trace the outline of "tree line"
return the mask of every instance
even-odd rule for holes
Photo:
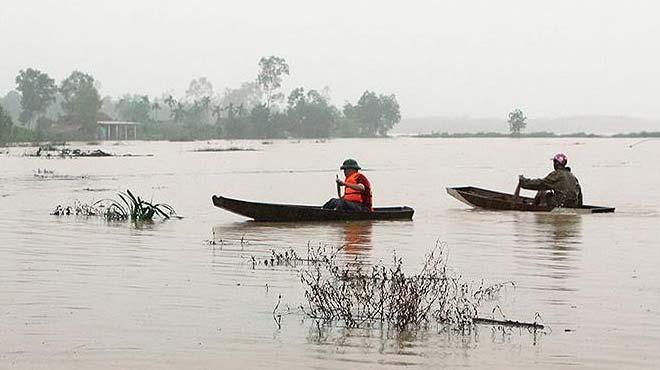
[[[151,139],[187,140],[225,138],[233,139],[246,138],[289,138],[363,137],[384,136],[401,119],[400,108],[395,96],[381,94],[367,90],[353,103],[347,102],[340,108],[330,103],[328,88],[320,90],[295,87],[285,96],[282,86],[285,78],[291,73],[285,58],[270,56],[259,59],[256,79],[244,82],[238,88],[227,88],[221,93],[216,93],[211,82],[205,77],[192,79],[183,97],[164,92],[160,97],[134,94],[126,94],[118,98],[107,96],[102,98],[99,92],[100,86],[92,75],[75,71],[58,84],[46,73],[33,68],[22,69],[16,77],[16,89],[0,100],[0,141],[10,141],[56,139],[91,139],[99,135],[96,121],[111,120],[140,122],[141,138]],[[18,124],[13,124],[11,115],[15,116]]]

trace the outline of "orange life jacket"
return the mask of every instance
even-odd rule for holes
[[[371,187],[369,182],[363,174],[357,172],[346,178],[345,183],[354,185],[361,184],[365,186],[365,191],[363,192],[351,188],[346,185],[343,199],[347,201],[364,204],[368,208],[371,210],[372,206],[372,202]]]

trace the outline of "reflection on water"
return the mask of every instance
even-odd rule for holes
[[[372,247],[371,242],[373,226],[372,222],[368,221],[366,222],[347,222],[343,224],[344,240],[344,250],[347,255],[354,257],[363,257],[371,251]]]
[[[569,301],[567,297],[562,296],[561,292],[571,292],[577,288],[567,280],[574,277],[577,271],[582,240],[582,215],[570,214],[535,213],[531,214],[516,214],[516,233],[519,241],[514,248],[518,264],[524,268],[530,276],[536,277],[537,283],[532,285],[536,289],[554,292],[545,299],[552,304],[565,304]]]
[[[356,250],[367,248],[371,241],[372,222],[342,222],[320,223],[278,223],[245,221],[228,224],[215,225],[212,230],[212,236],[216,243],[243,240],[255,244],[267,244],[271,246],[278,245],[289,247],[304,245],[308,242],[339,246],[346,244]]]
[[[540,242],[551,244],[556,250],[574,249],[574,244],[581,244],[581,225],[583,215],[574,214],[534,213],[534,221]]]

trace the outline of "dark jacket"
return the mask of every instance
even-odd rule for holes
[[[523,177],[520,181],[521,188],[530,190],[547,191],[552,191],[554,195],[554,205],[561,207],[578,207],[582,206],[582,193],[581,188],[577,179],[572,173],[570,167],[566,167],[555,170],[542,179],[528,179]]]

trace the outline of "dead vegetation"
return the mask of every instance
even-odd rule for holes
[[[474,284],[466,281],[459,275],[450,272],[447,267],[446,253],[442,244],[436,245],[426,256],[419,270],[415,272],[405,271],[403,259],[394,254],[390,263],[379,262],[375,264],[369,264],[357,258],[347,262],[340,249],[322,245],[314,247],[308,244],[306,256],[300,256],[294,249],[272,250],[269,256],[251,256],[249,262],[253,269],[262,266],[271,268],[280,266],[297,269],[305,292],[305,302],[298,307],[304,315],[324,324],[337,323],[349,328],[362,328],[385,327],[399,331],[422,329],[433,323],[446,330],[466,332],[471,330],[475,325],[487,325],[534,330],[544,329],[538,322],[526,322],[504,319],[496,319],[494,310],[490,319],[479,316],[482,303],[497,299],[502,288],[515,285],[511,282],[488,285],[481,283]],[[279,327],[281,323],[281,314],[276,314],[277,306],[273,314]]]

